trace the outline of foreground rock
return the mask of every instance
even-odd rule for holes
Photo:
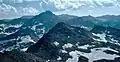
[[[16,50],[9,52],[0,53],[0,62],[45,62],[45,60],[32,54],[27,53],[18,51]]]

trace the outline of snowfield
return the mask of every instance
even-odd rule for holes
[[[102,51],[109,50],[117,52],[119,51],[116,51],[110,48],[95,48],[91,50],[91,53],[86,53],[75,50],[76,51],[72,51],[68,54],[72,56],[72,58],[70,58],[65,62],[78,62],[79,59],[77,59],[81,56],[87,57],[89,60],[89,62],[94,62],[92,61],[103,59],[114,60],[114,58],[119,57],[120,57],[120,56],[113,54],[115,55],[107,54],[104,52]],[[100,50],[97,50],[98,49]]]
[[[104,38],[106,38],[106,34],[105,33],[99,34],[92,33],[93,35],[99,37],[101,39],[98,39],[92,38],[97,41],[107,42],[108,41]]]

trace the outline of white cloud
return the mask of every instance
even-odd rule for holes
[[[39,12],[36,8],[30,7],[24,7],[26,8],[21,8],[20,12],[21,16],[22,14],[25,15],[35,15]]]
[[[3,1],[1,0],[0,0],[1,3]]]
[[[0,7],[0,17],[7,17],[11,15],[11,16],[16,15],[14,16],[18,15],[17,10],[15,7],[9,5],[3,4],[1,4]]]
[[[3,3],[3,4],[0,5],[0,18],[8,18],[19,17],[27,15],[35,15],[39,12],[36,8],[30,7],[20,7],[19,9],[13,6],[9,5]]]
[[[0,5],[0,14],[3,14],[1,15],[0,16],[0,18],[4,16],[5,17],[13,17],[27,15],[35,15],[41,12],[46,10],[50,10],[54,12],[69,14],[73,15],[82,16],[87,15],[98,16],[108,14],[120,14],[120,1],[118,0],[0,0],[0,2],[4,1],[3,4],[5,5]]]
[[[90,7],[88,6],[92,7],[90,6],[95,7],[97,6],[98,8],[98,6],[105,7],[104,4],[107,4],[112,5],[112,3],[115,7],[117,5],[115,4],[119,1],[113,0],[51,0],[45,1],[47,0],[42,0],[42,2],[46,3],[46,5],[52,4],[51,3],[55,5],[55,7],[59,10],[73,9],[78,9],[84,7]],[[119,4],[118,3],[118,5],[119,5]]]
[[[41,1],[39,0],[23,0],[26,1]]]

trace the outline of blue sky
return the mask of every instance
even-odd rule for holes
[[[110,14],[111,15],[119,15],[120,13],[120,0],[0,0],[0,18],[12,18],[31,15],[35,15],[47,10],[49,10],[57,14],[70,14],[80,16],[88,15],[97,16]]]

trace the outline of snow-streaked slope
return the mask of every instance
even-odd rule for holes
[[[99,37],[101,39],[94,39],[93,37],[94,40],[99,41],[107,42],[106,38],[105,40],[106,34],[105,33],[101,34],[98,34],[92,33],[93,35]]]
[[[114,58],[119,57],[120,57],[120,56],[114,54],[114,55],[107,54],[104,52],[102,51],[107,50],[112,50],[114,49],[106,48],[96,48],[91,50],[93,51],[90,53],[86,53],[78,51],[72,51],[68,54],[72,56],[72,58],[70,58],[65,62],[78,62],[80,60],[78,59],[81,55],[86,57],[89,58],[89,62],[93,62],[95,60],[105,59],[114,60]],[[99,49],[101,50],[96,50]]]

